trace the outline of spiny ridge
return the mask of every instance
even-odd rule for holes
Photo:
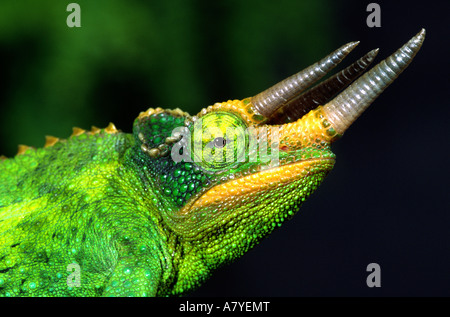
[[[71,138],[79,136],[83,134],[92,135],[99,134],[102,130],[109,134],[117,133],[122,131],[118,129],[114,125],[111,121],[106,128],[102,129],[95,126],[92,126],[90,131],[87,131],[81,128],[77,127],[73,127],[73,131],[69,138]],[[45,137],[45,141],[44,148],[47,148],[53,146],[59,142],[65,142],[66,140],[58,138],[53,136],[47,135]],[[36,150],[36,147],[29,146],[22,144],[18,144],[18,150],[16,155],[22,155],[26,153],[30,149]],[[5,155],[0,155],[0,161],[8,159]]]
[[[44,147],[48,147],[52,146],[58,142],[59,140],[59,138],[52,136],[47,135],[45,138],[45,143]]]

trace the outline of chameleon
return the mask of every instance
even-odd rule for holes
[[[20,145],[17,156],[0,158],[0,296],[181,296],[198,287],[218,268],[235,261],[297,213],[303,202],[314,192],[334,166],[335,156],[330,147],[410,63],[421,47],[426,36],[424,28],[398,50],[367,71],[379,50],[371,51],[346,68],[325,80],[320,80],[342,61],[359,43],[351,41],[307,68],[254,96],[240,100],[230,100],[208,106],[193,116],[179,109],[151,108],[140,113],[134,121],[132,133],[122,132],[111,123],[105,128],[83,129],[76,127],[66,140],[47,135],[44,147],[36,148]]]

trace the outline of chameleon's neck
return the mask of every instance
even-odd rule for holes
[[[174,232],[168,224],[172,221],[173,214],[178,211],[178,207],[164,195],[156,177],[147,167],[151,165],[153,159],[141,151],[139,146],[134,146],[127,150],[124,161],[124,167],[132,176],[128,177],[129,186],[124,186],[130,189],[139,185],[139,190],[129,192],[133,196],[135,192],[139,193],[140,197],[134,197],[134,201],[141,201],[141,205],[145,207],[151,216],[153,224],[157,224],[157,228],[161,242],[166,253],[169,266],[164,272],[167,277],[165,284],[160,286],[158,295],[162,296],[182,294],[198,285],[208,277],[210,272],[208,265],[204,260],[196,241],[191,241]],[[197,268],[201,273],[195,270],[192,268]],[[162,281],[164,284],[164,276]]]

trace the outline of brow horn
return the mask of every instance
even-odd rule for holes
[[[277,84],[253,97],[252,96],[251,102],[258,112],[267,118],[279,108],[317,81],[327,74],[331,70],[335,67],[360,43],[358,42],[351,42],[344,45],[321,60],[296,74],[282,81]]]
[[[300,94],[284,105],[272,114],[268,122],[270,124],[281,124],[295,121],[310,111],[320,105],[323,105],[329,101],[343,89],[348,86],[363,73],[370,65],[378,53],[378,49],[374,49],[349,66],[328,79],[311,88],[305,92]]]
[[[405,70],[420,49],[425,38],[425,29],[422,29],[420,32],[394,53],[367,72],[332,100],[323,107],[322,111],[325,116],[339,134],[343,134],[348,128],[386,88]]]

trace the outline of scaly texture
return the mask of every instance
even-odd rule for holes
[[[6,160],[0,164],[1,183],[0,194],[0,293],[7,296],[32,296],[36,295],[69,296],[108,295],[119,282],[123,295],[152,295],[148,293],[149,285],[159,284],[161,268],[156,264],[163,255],[158,252],[145,253],[145,250],[157,249],[162,236],[157,218],[152,219],[152,195],[136,195],[142,187],[136,177],[123,163],[125,153],[133,143],[133,139],[128,135],[121,133],[108,134],[105,130],[95,135],[81,134],[47,148],[35,150],[31,149],[13,159]],[[68,287],[67,278],[69,273],[67,269],[70,263],[76,263],[82,267],[81,279],[82,287]],[[133,279],[140,282],[131,285]]]

